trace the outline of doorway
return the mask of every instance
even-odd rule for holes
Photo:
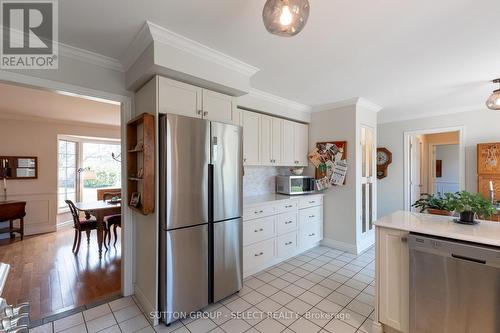
[[[465,149],[463,137],[464,133],[463,127],[456,127],[452,128],[447,128],[413,131],[405,132],[404,137],[404,204],[405,210],[412,211],[416,211],[410,206],[420,198],[422,194],[432,194],[437,195],[445,193],[453,193],[465,189]]]
[[[41,301],[50,303],[50,311],[43,311],[32,307],[32,313],[41,318],[84,304],[89,304],[101,301],[103,280],[94,279],[95,285],[89,288],[89,297],[82,299],[82,303],[73,303],[67,298],[72,285],[82,289],[82,284],[93,280],[92,270],[101,268],[111,262],[104,252],[101,261],[96,253],[92,252],[87,245],[85,231],[83,234],[79,260],[75,260],[74,264],[67,262],[68,258],[78,258],[71,253],[71,246],[73,242],[73,231],[70,224],[70,229],[66,234],[42,229],[33,230],[33,234],[43,233],[36,236],[27,235],[23,242],[19,242],[21,247],[28,248],[28,242],[32,237],[34,245],[30,249],[37,246],[50,248],[58,244],[66,245],[66,238],[70,238],[69,244],[64,251],[69,250],[69,256],[59,251],[55,251],[55,257],[34,262],[27,265],[34,268],[32,273],[41,273],[37,270],[40,265],[55,266],[56,261],[62,261],[61,264],[71,267],[76,274],[83,272],[83,268],[91,262],[95,264],[93,268],[89,266],[90,270],[82,276],[80,281],[77,275],[62,281],[57,281],[58,277],[57,270],[50,274],[39,274],[38,278],[44,283],[50,285],[50,295],[37,295],[37,288],[17,283],[25,280],[25,274],[21,280],[14,276],[9,276],[9,280],[16,279],[11,297],[17,298],[10,300],[8,294],[5,295],[10,303],[17,303],[21,301],[30,301],[39,297]],[[124,124],[130,118],[131,110],[131,102],[129,97],[105,93],[93,90],[51,81],[8,74],[20,80],[16,82],[2,82],[6,85],[56,95],[97,102],[112,103],[117,110],[118,123],[116,132],[123,137],[126,133]],[[132,278],[132,231],[131,214],[125,204],[121,211],[123,227],[122,232],[118,229],[118,237],[114,254],[119,256],[120,260],[114,264],[113,271],[114,280],[119,281],[116,296],[122,295],[126,296],[133,293]],[[35,202],[31,207],[27,206],[27,210],[34,208],[40,210],[44,209],[43,200],[38,200],[32,196],[38,195],[55,196],[48,204],[47,214],[32,214],[32,220],[45,222],[41,218],[45,216],[52,222],[55,218],[55,225],[62,220],[58,219],[59,215],[59,196],[64,194],[59,192],[58,177],[53,185],[52,180],[42,179],[41,174],[39,179],[43,182],[42,186],[46,186],[44,191],[34,191],[33,184],[18,183],[19,191],[15,193],[14,180],[9,185],[9,195],[20,195],[18,199]],[[104,151],[104,156],[109,157],[106,150],[112,148],[114,155],[121,159],[120,154],[125,151],[125,147],[115,140],[111,146],[109,143],[103,144],[102,140],[108,139],[107,134],[97,133],[96,136],[79,132],[78,137],[86,143],[81,142],[82,152],[82,158],[102,167],[107,165],[94,160]],[[30,144],[36,146],[44,134],[43,129],[46,124],[60,124],[62,128],[58,134],[74,134],[71,130],[78,121],[65,124],[65,119],[57,119],[45,120],[39,115],[23,114],[10,111],[11,122],[18,121],[22,126],[32,118],[41,124],[16,142],[26,141],[24,149],[28,149]],[[107,184],[111,173],[103,174],[100,169],[98,174],[86,167],[82,167],[81,177],[76,181],[83,182],[81,198],[85,199],[87,193],[95,194],[94,186],[100,186],[103,181]],[[53,158],[40,160],[40,168],[47,169],[50,161],[51,169],[59,169],[57,162],[60,151],[57,145],[61,143],[57,135],[51,135],[52,144],[49,153],[54,154]],[[118,177],[123,178],[125,174],[125,161],[118,164]],[[115,179],[113,185],[124,184],[121,191],[126,192],[126,181]],[[53,295],[59,293],[63,296],[59,300],[50,300]],[[33,223],[36,228],[45,227],[40,223]],[[95,125],[97,129],[104,131],[104,126]],[[0,261],[4,261],[9,256],[3,255]],[[95,235],[92,235],[91,244],[95,241]],[[56,116],[62,112],[56,112],[51,116]],[[17,149],[13,154],[21,154]],[[96,152],[92,157],[88,154],[92,152]],[[72,196],[68,191],[64,196]],[[48,305],[39,303],[39,307]],[[17,270],[10,270],[12,275]],[[64,181],[72,178],[67,176]],[[49,239],[52,233],[54,239]],[[115,240],[113,236],[111,247]],[[27,197],[21,199],[22,194]],[[18,256],[20,252],[14,251]]]

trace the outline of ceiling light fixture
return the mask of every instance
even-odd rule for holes
[[[500,89],[496,89],[498,90],[494,90],[493,92],[486,102],[486,105],[489,109],[494,110],[500,110]],[[500,78],[499,78],[492,81],[494,83],[499,83],[500,85]]]
[[[310,8],[308,0],[267,0],[264,6],[262,15],[264,24],[268,32],[281,36],[290,37],[296,35],[303,29],[307,22]]]

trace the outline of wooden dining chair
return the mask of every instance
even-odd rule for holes
[[[115,214],[113,215],[105,216],[103,220],[105,224],[106,228],[105,231],[104,240],[105,244],[107,242],[108,246],[110,245],[111,237],[111,227],[113,227],[113,233],[115,238],[113,246],[116,246],[117,238],[117,227],[121,227],[121,214]],[[121,193],[111,192],[113,193],[104,193],[103,196],[103,200],[105,201],[114,197],[120,197],[121,199]]]
[[[73,218],[75,233],[73,246],[72,251],[75,255],[78,253],[80,247],[81,239],[81,235],[82,231],[85,231],[87,235],[87,244],[90,245],[90,235],[92,230],[97,230],[97,221],[95,217],[88,219],[80,217],[79,212],[74,204],[71,200],[65,200],[66,204],[68,205]]]

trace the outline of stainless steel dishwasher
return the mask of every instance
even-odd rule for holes
[[[410,333],[500,333],[500,248],[417,234],[410,234],[408,238],[410,253]]]

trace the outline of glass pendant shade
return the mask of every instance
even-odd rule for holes
[[[298,34],[303,29],[307,22],[310,8],[308,0],[267,0],[263,9],[263,22],[268,32],[281,36],[289,37]]]
[[[496,89],[488,99],[486,103],[487,107],[492,110],[500,110],[500,89],[497,90]]]

